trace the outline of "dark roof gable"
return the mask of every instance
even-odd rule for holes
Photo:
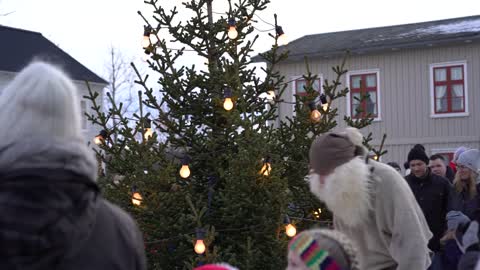
[[[18,72],[29,63],[33,60],[38,59],[46,61],[57,65],[64,69],[69,74],[72,79],[106,84],[109,83],[87,68],[46,38],[40,33],[0,25],[0,57],[0,70],[12,72]]]
[[[405,48],[412,48],[480,41],[480,15],[474,16],[408,24],[364,29],[318,34],[308,35],[295,40],[280,49],[289,51],[289,57],[286,61],[296,61],[303,60],[304,56],[312,57],[325,57],[343,55],[347,50],[354,54],[362,54]],[[263,61],[257,56],[252,60],[257,61]]]

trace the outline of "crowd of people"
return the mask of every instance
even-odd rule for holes
[[[291,240],[288,247],[288,270],[328,269],[357,270],[460,270],[479,269],[480,247],[479,241],[480,201],[479,179],[480,165],[480,150],[463,147],[458,148],[451,163],[447,164],[442,155],[427,156],[425,149],[421,144],[415,145],[408,154],[404,176],[398,163],[385,164],[369,158],[360,132],[353,127],[342,131],[323,134],[314,139],[309,152],[310,167],[309,184],[311,192],[328,206],[334,217],[334,229],[314,229],[303,231]],[[3,214],[0,224],[0,269],[147,269],[142,236],[136,224],[127,213],[102,198],[96,183],[96,164],[91,151],[84,142],[80,116],[80,108],[75,86],[61,70],[49,64],[37,62],[27,66],[4,88],[0,97],[0,180],[0,210]],[[236,268],[227,264],[197,266],[197,270],[232,270]]]

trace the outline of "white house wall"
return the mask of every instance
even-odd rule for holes
[[[421,143],[425,145],[428,154],[436,153],[436,149],[454,149],[461,145],[480,148],[480,43],[470,43],[462,45],[445,47],[430,47],[419,49],[398,50],[387,53],[350,56],[346,63],[349,71],[378,69],[380,94],[381,120],[364,129],[363,133],[373,132],[375,140],[374,144],[378,144],[383,133],[387,133],[386,149],[390,152],[383,157],[382,161],[395,161],[403,163],[406,159],[408,152],[414,144]],[[431,118],[430,85],[430,64],[447,62],[467,61],[466,80],[468,95],[468,116],[463,117]],[[309,61],[311,72],[315,74],[323,74],[324,78],[330,81],[336,77],[331,67],[341,64],[341,58],[324,58]],[[288,78],[300,75],[306,72],[305,66],[303,62],[283,64],[278,69]],[[346,112],[347,102],[346,98],[341,98],[332,104],[339,109],[339,116],[337,120],[339,127],[345,127],[343,117]],[[287,116],[291,105],[282,103],[279,111],[281,118]],[[292,95],[292,87],[288,86],[284,94],[287,101]],[[345,75],[341,81],[345,86],[346,80]]]

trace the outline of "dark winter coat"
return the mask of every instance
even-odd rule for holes
[[[0,222],[0,269],[45,270],[79,269],[106,270],[141,270],[146,269],[143,241],[135,222],[122,210],[103,199],[95,182],[96,163],[90,150],[80,140],[68,142],[48,139],[27,139],[21,142],[0,145]]]
[[[450,200],[450,194],[452,191],[452,187],[447,179],[431,173],[429,169],[427,169],[427,175],[423,178],[418,178],[411,174],[405,177],[414,194],[414,195],[424,214],[430,229],[433,234],[433,238],[429,241],[429,247],[432,251],[436,252],[441,250],[440,239],[444,234],[446,230],[446,213],[451,209]]]
[[[476,188],[477,190],[477,195],[471,199],[467,190],[463,190],[463,191],[459,193],[454,189],[451,195],[451,204],[452,210],[460,211],[467,216],[472,220],[477,220],[477,222],[479,218],[480,204],[480,184],[477,184]]]

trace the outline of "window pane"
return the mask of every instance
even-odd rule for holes
[[[463,84],[456,84],[452,86],[452,97],[463,97],[464,95]]]
[[[368,75],[366,78],[367,87],[376,87],[377,82],[376,81],[376,75]]]
[[[447,112],[448,110],[448,101],[446,97],[444,98],[437,98],[436,101],[436,112]]]
[[[436,86],[435,89],[435,97],[438,98],[443,98],[445,97],[446,99],[446,86]]]
[[[362,112],[362,108],[361,108],[360,104],[353,104],[352,107],[352,113],[353,117],[357,117],[361,116]]]
[[[438,68],[434,69],[435,71],[435,81],[446,81],[446,69],[444,68]]]
[[[351,76],[351,88],[360,88],[361,78],[361,76]]]
[[[320,89],[320,80],[318,79],[316,80],[314,80],[313,85],[313,89],[317,91],[321,90]]]
[[[456,98],[452,98],[452,110],[455,111],[464,111],[464,101],[463,97],[458,98],[457,96]]]
[[[296,83],[296,91],[297,95],[299,93],[305,93],[305,91],[304,87],[306,87],[306,81],[304,80],[298,80],[294,83]]]
[[[451,68],[451,79],[454,80],[462,80],[463,78],[463,72],[462,67],[453,67],[455,68]]]
[[[361,94],[359,93],[352,93],[352,104],[359,104],[361,99]]]
[[[367,113],[371,113],[375,115],[377,114],[376,97],[376,92],[368,92],[368,97],[366,97],[366,109]]]

